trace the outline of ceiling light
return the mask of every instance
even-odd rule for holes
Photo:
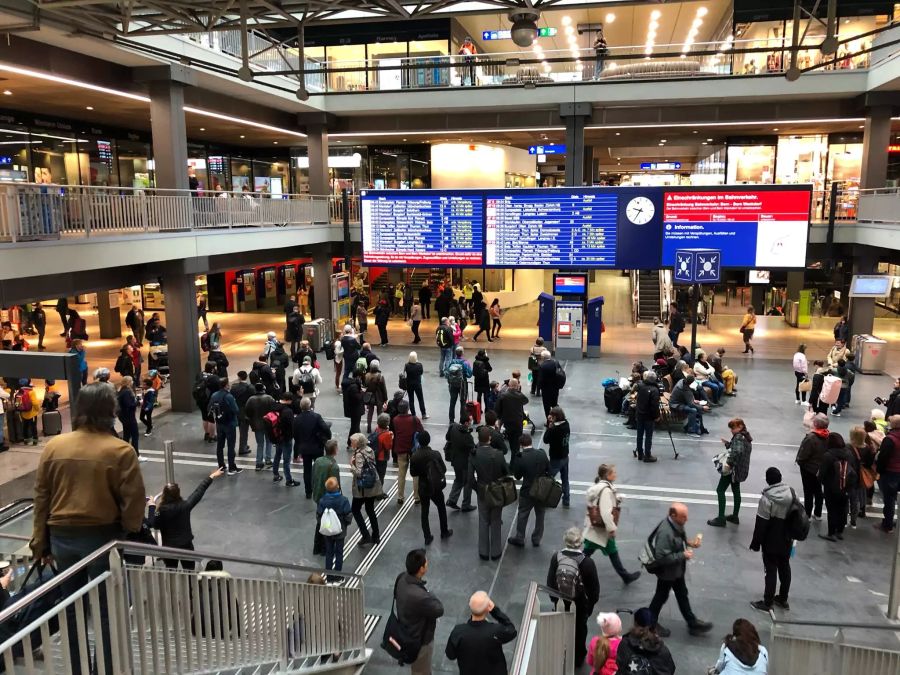
[[[693,134],[697,134],[700,132],[697,130],[693,130],[692,134],[693,132]]]
[[[707,142],[711,142],[714,140],[711,138],[707,138],[707,140],[706,138]]]
[[[407,138],[403,138],[402,141],[406,142],[407,140]]]
[[[86,110],[91,111],[95,110],[94,109],[94,107],[92,106],[86,106]]]
[[[654,20],[658,20],[661,16],[661,11],[659,10],[653,10],[653,12],[651,12],[651,19]]]
[[[621,157],[616,157],[617,160],[621,160]]]
[[[619,136],[622,134],[619,132],[615,132],[616,137],[617,136]]]
[[[605,23],[610,24],[614,22],[616,18],[615,14],[610,12],[606,14],[605,19]]]
[[[3,90],[3,94],[7,96],[9,96],[13,95],[13,92],[11,90],[5,89],[7,90]]]
[[[778,130],[779,132],[779,128],[773,128],[773,131],[777,132]]]
[[[667,141],[667,139],[660,139],[661,144],[662,143],[666,143]]]
[[[571,24],[572,20],[570,16],[566,15],[562,17],[561,22],[563,26],[568,26]]]
[[[651,21],[649,25],[649,29],[654,31],[658,29],[660,25],[658,21],[654,20],[655,21]]]
[[[196,114],[212,118],[235,123],[297,137],[305,138],[308,136],[301,132],[282,128],[246,119],[223,114],[198,108],[191,106],[184,106],[184,111],[189,113]],[[4,66],[0,66],[1,71]]]
[[[665,146],[664,145],[664,143],[659,143],[658,145],[661,147]]]
[[[245,138],[245,135],[240,135],[240,138],[243,139]]]
[[[708,9],[704,6],[700,6],[702,7],[699,7],[696,13],[698,17],[703,17],[707,15],[708,13]]]
[[[705,146],[709,144],[707,142],[703,142],[702,141],[701,145]]]
[[[565,31],[564,31],[567,36],[571,36],[575,34],[575,29],[570,25],[569,25],[565,27]]]
[[[698,18],[693,21],[692,25],[692,29],[699,29],[699,27],[703,25],[703,20],[699,18]]]
[[[203,127],[200,127],[199,131],[203,132],[203,131],[207,130]]]
[[[276,141],[273,141],[273,144],[277,144],[280,142]]]

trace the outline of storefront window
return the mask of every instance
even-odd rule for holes
[[[230,168],[230,162],[228,157],[224,154],[218,154],[219,151],[215,149],[210,149],[210,153],[218,153],[208,155],[207,168],[211,183],[210,189],[214,192],[231,191]]]
[[[774,175],[776,147],[772,145],[753,145],[749,146],[737,145],[729,145],[727,155],[727,184],[770,184],[774,182]]]
[[[421,147],[384,147],[370,148],[369,157],[370,185],[376,189],[409,189],[413,187],[429,188],[431,184],[430,165],[430,147],[426,145]]]
[[[330,46],[326,48],[326,60],[330,69],[341,68],[363,68],[366,64],[366,44],[348,45]],[[348,91],[365,90],[367,86],[367,76],[364,70],[342,72],[332,72],[329,76],[328,87],[330,91]]]
[[[841,142],[847,140],[857,140],[854,138],[846,139],[834,138],[829,146],[828,166],[826,178],[826,190],[830,195],[830,186],[832,182],[840,182],[840,203],[837,208],[846,217],[855,218],[858,204],[858,193],[861,177],[863,146],[861,142]],[[829,206],[826,194],[823,217],[828,215]]]
[[[405,61],[407,56],[407,43],[402,41],[397,43],[375,44],[368,45],[368,54],[371,65],[379,66],[379,70],[373,70],[369,76],[369,88],[380,90],[397,90],[402,88]]]
[[[207,163],[207,154],[206,147],[202,145],[188,143],[188,167],[187,169],[189,178],[195,178],[197,182],[197,189],[204,191],[210,189],[210,184]]]
[[[824,189],[825,171],[825,164],[827,152],[827,137],[822,135],[792,136],[779,138],[777,153],[777,169],[776,182],[786,184],[811,183],[815,191]]]
[[[324,70],[327,66],[326,62],[325,47],[308,47],[304,49],[304,55],[306,70],[322,70],[322,73],[307,73],[305,80],[307,92],[315,93],[322,93],[326,91],[326,84]]]
[[[254,183],[254,191],[263,195],[280,196],[290,192],[289,164],[287,158],[271,157],[254,159],[252,163]]]
[[[78,155],[76,138],[53,135],[34,133],[31,137],[31,149],[33,165],[33,181],[37,183],[50,183],[66,185],[75,185],[82,184],[81,175],[88,175],[87,154]],[[80,167],[83,162],[84,166]]]
[[[31,141],[27,132],[21,129],[9,127],[0,127],[0,181],[9,182],[25,182],[29,181],[30,151]]]
[[[232,157],[230,162],[231,170],[231,188],[233,192],[237,192],[248,191],[252,191],[251,160],[237,157]]]
[[[124,187],[132,187],[138,189],[146,189],[152,186],[150,173],[149,160],[150,147],[148,143],[131,140],[117,141],[119,182]]]

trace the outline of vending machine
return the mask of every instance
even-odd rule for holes
[[[555,273],[553,279],[553,295],[558,298],[555,309],[554,336],[554,352],[556,360],[577,359],[583,358],[584,348],[585,303],[588,281],[587,273]]]

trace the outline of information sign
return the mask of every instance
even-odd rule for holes
[[[529,154],[534,155],[566,154],[566,145],[562,144],[551,144],[549,145],[537,145],[529,146]]]

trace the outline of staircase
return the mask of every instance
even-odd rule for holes
[[[661,316],[660,297],[660,284],[659,271],[642,271],[638,273],[638,322],[654,321]]]

